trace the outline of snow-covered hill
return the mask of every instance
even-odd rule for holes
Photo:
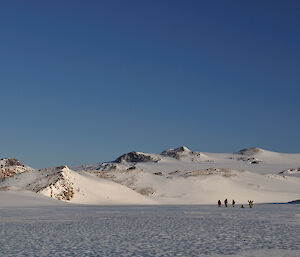
[[[4,158],[0,159],[0,180],[4,179],[6,177],[10,177],[15,175],[16,174],[21,174],[19,173],[34,171],[34,169],[28,166],[23,164],[17,160],[13,158]]]
[[[47,168],[32,172],[17,174],[15,176],[7,178],[0,183],[0,191],[18,191],[22,190],[27,191],[31,191],[54,199],[66,201],[73,203],[84,204],[153,204],[156,202],[124,186],[108,180],[102,179],[86,172],[76,172],[70,169],[66,166],[59,166],[61,167]]]
[[[250,148],[244,149],[232,154],[205,153],[192,151],[186,147],[184,146],[174,149],[168,149],[159,154],[153,154],[132,152],[121,156],[114,161],[100,164],[83,166],[73,169],[85,171],[126,186],[161,203],[186,204],[211,203],[215,203],[217,199],[223,199],[225,198],[234,199],[239,202],[247,202],[248,199],[255,199],[256,202],[276,202],[287,201],[300,198],[300,179],[295,177],[294,173],[290,172],[282,172],[288,170],[295,171],[300,167],[300,154],[284,154],[272,152],[258,148]]]
[[[207,153],[193,151],[184,146],[174,149],[168,149],[159,154],[145,153],[133,151],[122,155],[114,161],[71,168],[64,166],[35,170],[22,164],[14,159],[1,159],[1,167],[2,175],[0,185],[0,191],[28,191],[52,198],[73,203],[87,204],[214,204],[219,199],[234,199],[239,203],[245,203],[248,199],[252,199],[256,202],[285,202],[300,199],[300,154],[285,154],[272,152],[258,148],[247,148],[231,154]]]

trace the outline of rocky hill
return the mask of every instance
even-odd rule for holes
[[[13,176],[20,173],[34,171],[34,169],[28,166],[21,163],[21,162],[14,158],[3,158],[1,159],[0,160],[0,180],[4,179],[4,178]]]
[[[142,153],[134,151],[131,152],[127,153],[117,158],[114,162],[114,163],[131,162],[136,162],[134,163],[143,162],[153,162],[161,160],[153,155]]]

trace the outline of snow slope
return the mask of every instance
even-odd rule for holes
[[[16,190],[8,191],[0,191],[0,208],[25,208],[23,207],[30,208],[34,207],[51,206],[63,206],[67,204],[63,202],[52,199],[48,197],[25,190],[15,191]]]
[[[102,179],[91,174],[73,171],[64,165],[59,167],[44,169],[37,171],[19,174],[5,179],[0,185],[0,191],[14,191],[25,190],[33,192],[59,200],[68,201],[72,203],[85,204],[154,204],[156,202],[124,186],[108,180]]]
[[[20,163],[14,159],[2,159],[1,166],[5,171],[5,175],[0,180],[0,192],[17,191],[28,191],[56,199],[81,204],[215,204],[217,200],[228,198],[229,202],[233,199],[238,203],[245,203],[249,200],[254,200],[255,203],[272,202],[285,202],[300,199],[300,154],[287,154],[277,153],[257,148],[247,148],[231,154],[207,153],[193,151],[184,146],[174,149],[168,149],[159,154],[144,153],[134,151],[118,157],[115,161],[77,167],[70,169],[65,166],[35,170]],[[6,173],[9,168],[10,174]]]
[[[247,203],[248,199],[253,199],[256,203],[261,202],[283,202],[300,198],[300,179],[294,175],[294,170],[300,167],[300,154],[284,154],[272,152],[258,148],[250,148],[242,150],[232,154],[227,154],[205,153],[192,151],[186,147],[178,147],[180,148],[166,150],[159,154],[138,153],[139,158],[130,159],[131,153],[123,155],[112,162],[95,165],[82,166],[78,169],[95,174],[100,177],[111,180],[124,185],[163,204],[210,204],[214,203],[219,199],[234,199],[240,203]]]

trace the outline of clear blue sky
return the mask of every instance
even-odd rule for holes
[[[21,1],[9,0],[0,2],[0,94],[1,100],[0,157],[15,157],[36,168],[65,164],[74,165],[112,160],[122,153],[134,150],[148,152],[159,152],[167,148],[186,145],[193,150],[211,152],[234,152],[245,147],[256,146],[279,152],[300,152],[300,1],[227,1],[159,1],[113,1]]]

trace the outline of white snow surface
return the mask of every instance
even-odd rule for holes
[[[100,165],[93,165],[83,166],[77,169],[93,173],[100,177],[115,181],[151,198],[159,203],[166,204],[214,204],[219,199],[229,198],[230,202],[234,198],[236,202],[245,203],[252,198],[256,203],[271,202],[285,202],[293,200],[300,199],[300,177],[295,176],[295,172],[287,172],[294,169],[297,171],[300,166],[300,154],[285,154],[273,152],[257,148],[244,149],[236,153],[228,154],[193,152],[186,147],[181,147],[176,149],[168,149],[161,154],[150,154],[155,159],[159,159],[159,161],[108,163],[104,163]]]
[[[8,191],[6,192],[0,191],[0,208],[25,208],[23,207],[30,208],[34,207],[51,206],[58,206],[67,205],[67,203],[66,203],[52,199],[48,197],[38,194],[25,190],[16,191],[12,190],[14,191]]]
[[[71,170],[65,166],[45,169],[33,172],[18,174],[12,177],[6,178],[0,185],[0,190],[5,192],[9,191],[23,190],[24,192],[29,190],[48,197],[73,203],[90,204],[137,204],[141,203],[146,204],[154,204],[154,201],[124,186],[111,181],[96,177],[95,175],[84,172],[76,172]]]
[[[200,205],[196,206],[80,206],[73,205],[65,206],[49,206],[26,208],[8,208],[0,207],[0,248],[1,256],[152,256],[257,256],[261,257],[272,256],[280,256],[293,257],[300,256],[300,205],[255,205],[253,209],[229,208],[219,208],[215,206]]]
[[[223,201],[226,197],[230,203],[233,199],[238,203],[245,203],[249,200],[254,200],[254,203],[279,202],[285,202],[300,199],[300,178],[299,174],[300,160],[300,154],[286,154],[273,152],[257,148],[247,148],[232,154],[206,153],[193,151],[184,146],[174,149],[168,149],[159,154],[154,154],[134,152],[140,154],[130,156],[137,162],[128,162],[126,158],[119,163],[111,162],[100,164],[82,166],[71,169],[66,166],[57,167],[38,170],[28,169],[22,164],[10,167],[11,174],[0,179],[0,192],[24,192],[28,191],[52,198],[78,204],[93,204],[100,205],[123,204],[215,204],[219,199]],[[143,158],[147,156],[153,158]],[[16,167],[17,172],[13,172]],[[14,161],[9,163],[18,163]]]
[[[150,160],[142,157],[136,162],[107,163],[83,166],[71,169],[65,166],[36,170],[16,162],[3,160],[0,181],[0,256],[165,256],[228,256],[262,257],[277,256],[296,257],[300,256],[300,204],[257,204],[269,202],[285,202],[300,199],[300,177],[298,176],[300,164],[300,154],[286,154],[276,153],[256,148],[247,149],[233,154],[222,154],[195,152],[182,147],[159,154],[146,154],[154,157]],[[236,208],[217,208],[216,201],[225,199],[237,201]],[[239,208],[250,199],[254,201],[254,208]]]

